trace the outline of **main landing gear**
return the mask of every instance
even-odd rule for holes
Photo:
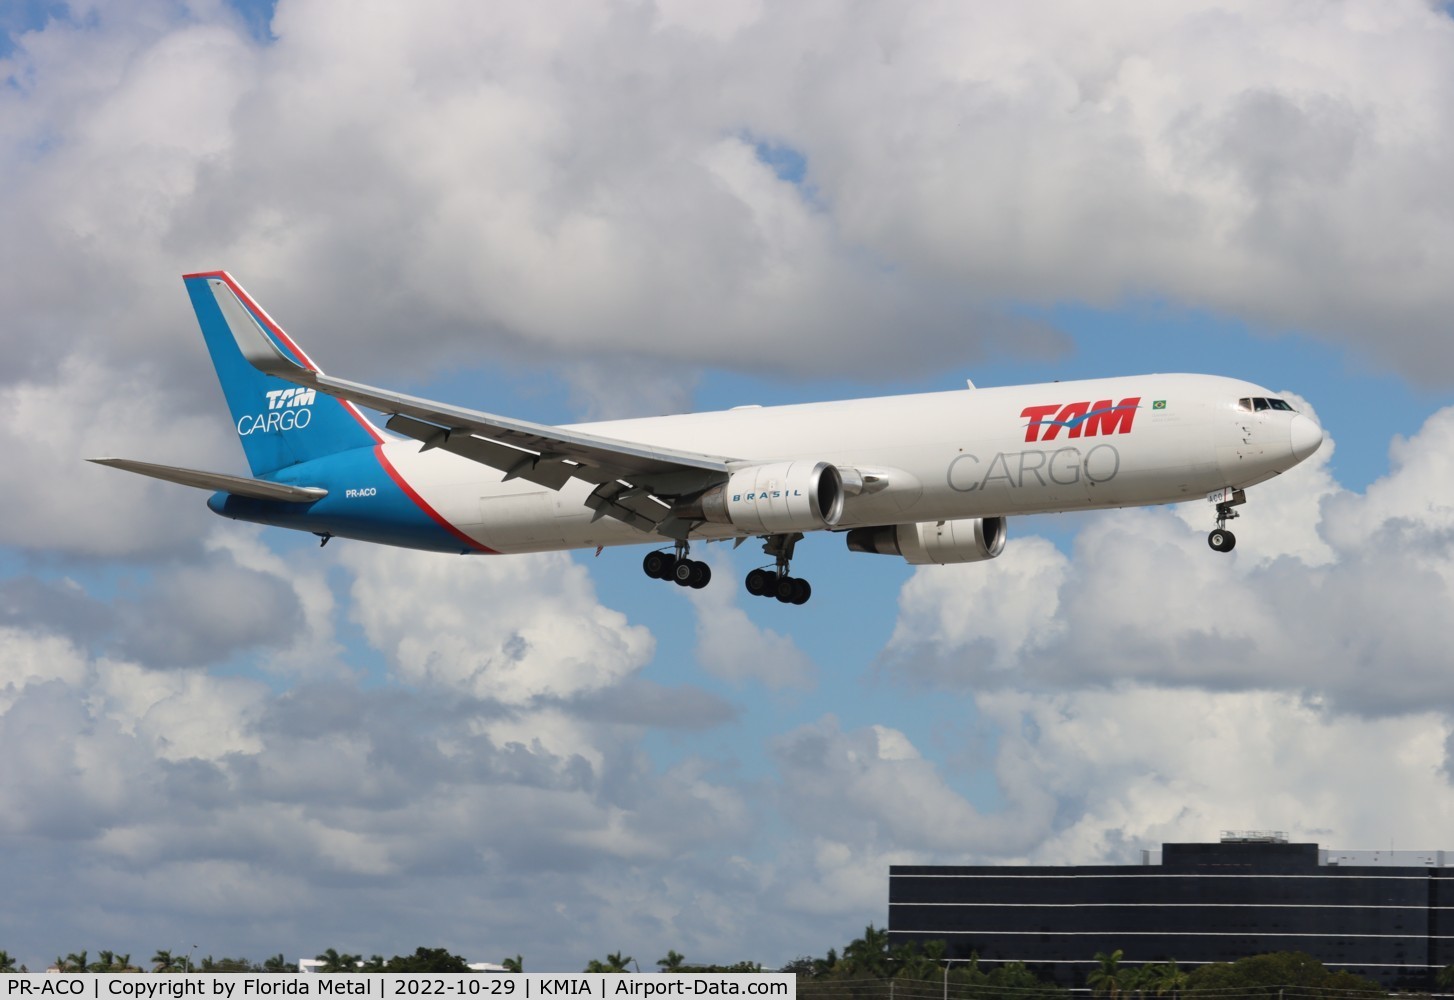
[[[1230,552],[1236,544],[1235,535],[1225,527],[1228,520],[1238,517],[1240,513],[1233,508],[1246,503],[1245,491],[1239,489],[1233,490],[1229,489],[1213,494],[1211,498],[1215,504],[1216,516],[1216,528],[1208,534],[1208,544],[1213,550],[1221,552]]]
[[[654,579],[671,580],[679,586],[701,589],[711,581],[711,568],[704,562],[687,558],[688,546],[684,543],[678,543],[674,554],[659,549],[648,553],[643,560],[643,569],[647,576]]]
[[[796,542],[803,537],[802,533],[767,535],[763,549],[765,553],[775,557],[775,569],[757,568],[748,573],[744,584],[749,594],[776,599],[781,603],[799,605],[805,604],[810,598],[812,589],[808,581],[790,576],[789,570],[790,564]]]
[[[812,589],[808,581],[791,576],[789,570],[796,542],[802,539],[802,533],[765,535],[763,551],[775,559],[773,568],[757,568],[747,574],[745,582],[747,591],[752,595],[773,598],[784,604],[803,605],[810,599]],[[643,560],[643,570],[649,578],[674,581],[678,586],[700,589],[710,582],[712,574],[708,564],[688,558],[688,542],[678,542],[674,551],[656,550],[647,553]]]

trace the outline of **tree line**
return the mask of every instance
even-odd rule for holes
[[[810,999],[883,997],[885,981],[903,983],[902,1000],[940,996],[971,1000],[1012,994],[1022,1000],[1061,1000],[1069,993],[1021,962],[998,962],[985,969],[973,951],[968,958],[950,958],[945,940],[913,941],[890,947],[888,931],[870,924],[859,938],[821,958],[800,956],[777,970],[798,976],[799,993]],[[1330,971],[1310,955],[1292,952],[1257,955],[1229,963],[1210,963],[1188,972],[1173,960],[1128,964],[1122,949],[1094,954],[1084,981],[1094,995],[1116,1000],[1276,995],[1279,988],[1294,990],[1297,998],[1381,998],[1388,994],[1379,984],[1342,970]],[[468,960],[443,948],[418,947],[412,955],[364,957],[330,948],[315,957],[324,972],[469,973]],[[287,973],[298,969],[280,953],[257,964],[244,958],[199,959],[159,949],[147,964],[153,972],[228,972]],[[93,962],[85,950],[56,958],[55,967],[65,973],[118,973],[146,971],[129,955],[101,949]],[[655,963],[661,973],[738,973],[763,971],[762,964],[744,960],[730,965],[692,963],[673,948]],[[640,972],[635,958],[618,951],[588,962],[583,972]],[[1454,964],[1435,976],[1438,988],[1454,991]],[[25,972],[6,951],[0,950],[0,973]],[[507,972],[525,972],[525,959],[519,954],[500,961]],[[909,984],[932,985],[936,991],[917,990]]]
[[[985,1000],[1010,996],[1028,1000],[1049,1000],[1068,997],[1070,993],[1022,962],[984,963],[972,951],[968,958],[950,958],[946,940],[910,941],[890,948],[887,930],[868,925],[863,935],[846,946],[841,955],[832,948],[823,958],[799,957],[780,970],[798,974],[798,995],[805,1000],[850,1000],[890,997],[896,1000]],[[1135,964],[1126,963],[1124,950],[1118,949],[1088,958],[1084,985],[1095,996],[1118,1000],[1261,997],[1303,1000],[1383,998],[1389,995],[1378,983],[1342,970],[1332,971],[1307,953],[1284,952],[1250,956],[1234,962],[1207,963],[1188,972],[1173,959]],[[1437,988],[1454,992],[1454,967],[1451,963],[1435,975]]]

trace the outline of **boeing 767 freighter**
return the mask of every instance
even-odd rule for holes
[[[207,506],[227,517],[313,533],[443,552],[507,554],[647,543],[644,572],[688,588],[706,586],[711,569],[688,555],[694,541],[761,539],[771,562],[746,574],[748,592],[798,605],[810,598],[810,584],[790,573],[796,543],[811,531],[841,532],[851,551],[901,557],[913,565],[991,560],[1004,549],[1008,516],[1171,503],[1206,497],[1214,506],[1210,546],[1225,553],[1236,543],[1226,526],[1250,488],[1293,467],[1317,451],[1324,435],[1318,423],[1263,387],[1217,375],[1159,374],[708,412],[562,426],[541,425],[435,402],[326,375],[230,275],[217,270],[183,277],[252,473],[250,478],[105,457],[94,462],[214,492]],[[387,414],[386,432],[364,417],[361,407]]]

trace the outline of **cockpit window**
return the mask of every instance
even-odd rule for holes
[[[1271,410],[1290,412],[1296,412],[1292,406],[1282,399],[1269,398],[1245,397],[1237,400],[1237,407],[1240,411],[1249,412],[1263,412]]]

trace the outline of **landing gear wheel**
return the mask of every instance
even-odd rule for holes
[[[775,569],[757,568],[746,574],[745,586],[750,595],[777,599],[780,603],[799,605],[806,603],[811,595],[811,587],[807,581],[790,576],[789,567],[795,545],[802,537],[801,533],[765,535],[764,553],[775,558]]]
[[[1234,547],[1236,543],[1235,535],[1229,530],[1220,528],[1212,530],[1208,537],[1209,546],[1215,551],[1224,552],[1230,552]]]
[[[785,604],[800,604],[805,603],[811,593],[811,589],[805,580],[788,576],[782,576],[777,582],[775,589],[775,596],[778,601]]]
[[[687,587],[691,585],[693,569],[696,564],[693,560],[683,558],[677,560],[671,571],[671,578],[678,586]]]
[[[688,584],[692,589],[702,589],[710,582],[712,573],[710,568],[705,562],[693,561]]]
[[[749,572],[746,577],[745,586],[749,594],[756,596],[773,596],[778,580],[778,575],[771,571],[759,568]]]
[[[660,550],[647,553],[643,560],[643,570],[648,577],[654,579],[665,579],[669,577],[674,560],[672,556]]]

